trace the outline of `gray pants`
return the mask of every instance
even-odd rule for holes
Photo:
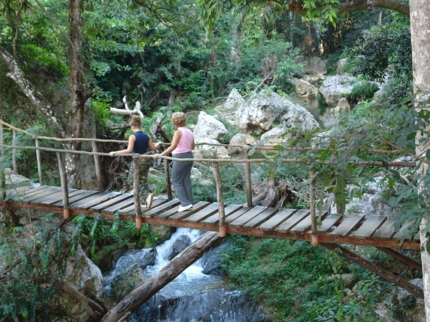
[[[175,189],[176,194],[180,201],[182,206],[187,206],[193,203],[192,191],[191,182],[190,175],[191,177],[191,170],[193,165],[193,161],[173,161],[172,170],[172,183]],[[183,153],[171,155],[175,158],[182,159],[194,158],[192,152]]]

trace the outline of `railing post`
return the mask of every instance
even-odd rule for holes
[[[12,164],[13,172],[16,173],[17,173],[16,155],[16,150],[17,149],[13,148],[12,155]],[[14,148],[16,145],[16,132],[17,131],[13,130],[12,145]]]
[[[220,237],[225,237],[226,235],[225,218],[225,213],[223,197],[223,190],[221,178],[219,173],[218,164],[217,162],[213,162],[212,170],[213,172],[216,184],[217,196],[218,203],[219,219],[219,231]]]
[[[38,149],[39,147],[39,141],[37,137],[35,138],[36,154],[37,164],[38,170],[39,184],[42,185],[43,185],[42,173],[41,162],[40,150]]]
[[[251,177],[251,165],[249,162],[245,164],[246,185],[247,189],[247,205],[248,207],[252,207],[252,196]],[[245,146],[245,158],[249,160],[248,146]]]
[[[58,152],[57,151],[57,156],[59,168],[62,192],[63,210],[63,215],[64,219],[68,219],[70,217],[69,206],[69,199],[68,192],[67,179],[65,167],[65,161],[64,161],[62,153]]]
[[[0,152],[0,156],[3,157],[5,156],[3,145],[4,145],[3,132],[3,124],[0,123],[0,146],[1,144]]]
[[[101,169],[100,160],[99,156],[96,154],[98,151],[97,144],[95,141],[91,141],[92,146],[92,150],[95,154],[93,155],[96,174],[97,180],[98,190],[99,192],[103,192],[104,191],[104,187],[102,177],[102,173]]]
[[[136,216],[135,219],[136,227],[137,229],[141,229],[142,225],[142,214],[140,198],[140,188],[139,183],[140,175],[139,168],[137,162],[136,157],[133,157],[134,168],[133,179],[134,198],[135,212]]]
[[[164,159],[164,167],[166,179],[166,187],[168,199],[171,200],[173,199],[171,184],[170,177],[170,169],[169,164],[170,166],[170,162],[168,159]]]
[[[310,208],[311,224],[311,228],[312,236],[311,234],[312,244],[314,246],[318,246],[319,244],[317,233],[316,213],[316,209],[315,194],[313,180],[315,173],[313,167],[310,171],[310,182],[309,186],[310,202]]]

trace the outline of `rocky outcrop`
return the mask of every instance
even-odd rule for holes
[[[344,114],[350,112],[351,109],[349,103],[347,99],[343,97],[343,98],[340,99],[336,107],[330,111],[333,115],[337,115]]]
[[[303,72],[307,75],[303,79],[309,82],[314,82],[318,80],[322,80],[325,79],[325,74],[327,74],[327,70],[325,61],[318,57],[307,57],[300,55],[302,56],[297,56],[294,60],[295,63],[300,63],[303,67]]]
[[[292,81],[295,86],[295,90],[298,95],[304,98],[315,97],[317,96],[319,92],[317,87],[316,87],[307,81],[303,79],[297,79],[293,78]]]
[[[338,103],[341,98],[343,94],[350,94],[356,81],[356,77],[345,75],[337,75],[335,76],[329,76],[325,79],[323,83],[319,89],[320,93],[324,96],[327,104],[333,106]]]
[[[235,154],[239,156],[243,156],[245,151],[244,148],[238,147],[238,145],[243,146],[249,145],[251,146],[257,144],[257,142],[253,136],[249,135],[250,134],[236,133],[238,134],[234,135],[230,142],[230,146],[227,151],[231,154]],[[232,145],[237,145],[235,146]]]
[[[198,118],[197,124],[195,125],[193,133],[194,137],[196,143],[206,142],[209,139],[217,140],[221,140],[228,132],[223,123],[218,120],[214,117],[204,112],[200,112]]]
[[[343,58],[338,61],[337,66],[336,73],[339,75],[345,75],[348,73],[344,71],[344,68],[347,64],[348,60],[347,58]]]

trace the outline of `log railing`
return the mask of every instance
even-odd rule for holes
[[[64,158],[64,153],[77,154],[92,155],[94,159],[99,191],[103,190],[101,175],[100,156],[107,157],[109,153],[98,152],[97,146],[97,142],[103,142],[127,144],[126,140],[111,140],[91,138],[78,138],[62,139],[49,137],[37,136],[26,131],[17,128],[1,120],[0,121],[0,156],[4,157],[4,153],[5,149],[12,149],[13,171],[17,171],[16,167],[15,150],[36,150],[39,180],[42,185],[42,177],[40,151],[55,152],[57,156],[59,170],[61,182],[64,214],[65,219],[69,218],[69,211],[68,188],[66,169]],[[232,145],[207,143],[203,142],[195,145],[199,146],[203,145],[233,147],[243,149],[245,157],[242,159],[178,159],[166,156],[159,157],[165,160],[166,187],[167,193],[169,199],[173,199],[170,181],[170,175],[168,163],[171,161],[179,162],[194,161],[192,162],[210,163],[214,177],[216,185],[219,216],[219,229],[221,238],[226,235],[224,202],[222,182],[218,164],[225,163],[245,164],[245,173],[247,200],[247,205],[252,208],[251,173],[251,163],[262,163],[271,164],[275,162],[280,162],[270,158],[260,159],[251,159],[249,155],[250,146],[246,145]],[[74,141],[91,142],[92,147],[92,151],[81,151],[41,147],[39,140],[50,140],[58,142],[69,142]],[[311,168],[309,176],[310,180],[309,189],[310,201],[311,224],[312,235],[316,237],[312,239],[312,243],[318,246],[317,233],[315,192],[314,181],[315,171]],[[352,164],[362,166],[381,166],[404,167],[416,167],[416,162],[390,162],[368,161],[353,162]],[[32,137],[35,141],[35,146],[16,146],[16,132],[24,133]],[[12,144],[8,145],[4,143],[4,137],[3,126],[6,126],[12,130]],[[282,159],[282,163],[287,163],[292,164],[299,163],[311,165],[310,161],[299,158],[292,159]],[[5,201],[6,188],[4,171],[1,172],[1,183],[3,202]],[[273,146],[255,146],[252,149],[270,151],[280,151]],[[285,148],[286,150],[309,151],[315,151],[322,150],[322,148]],[[379,150],[368,150],[374,152],[391,154],[392,153],[398,154],[404,152],[400,150],[391,151]],[[314,161],[314,164],[336,164],[336,161]],[[136,207],[136,218],[141,221],[141,212],[140,207]],[[138,185],[134,187],[135,191],[135,197],[138,198]],[[152,155],[143,155],[144,158],[152,158]],[[121,154],[121,156],[132,156],[132,154]],[[137,200],[137,204],[141,204]]]

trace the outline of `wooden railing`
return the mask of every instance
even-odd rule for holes
[[[69,218],[68,185],[64,155],[68,153],[73,154],[93,155],[96,172],[99,192],[103,191],[100,157],[105,157],[110,155],[108,153],[98,152],[97,146],[97,142],[103,142],[127,144],[126,140],[113,140],[89,138],[72,138],[64,139],[49,137],[39,136],[17,128],[1,120],[0,121],[0,139],[1,157],[5,156],[5,149],[12,149],[12,162],[13,172],[17,173],[16,156],[15,150],[36,150],[39,181],[43,185],[40,151],[55,152],[57,157],[61,183],[63,203],[63,215],[65,219]],[[197,144],[197,146],[207,145],[214,146],[234,147],[244,149],[244,159],[216,159],[206,158],[200,159],[196,158],[192,159],[178,159],[166,156],[159,157],[165,159],[164,167],[166,178],[166,187],[168,198],[172,199],[172,191],[170,181],[169,167],[168,163],[171,161],[183,162],[188,161],[210,163],[215,181],[216,185],[219,216],[219,224],[220,234],[223,238],[226,234],[223,189],[223,185],[219,168],[219,164],[224,163],[236,163],[245,165],[245,172],[247,203],[248,207],[252,207],[251,174],[251,163],[261,163],[272,164],[279,161],[270,158],[258,159],[251,159],[249,155],[250,148],[265,151],[278,151],[280,150],[272,146],[265,146],[233,145],[204,143]],[[54,141],[63,143],[72,141],[91,142],[92,152],[41,147],[38,140],[43,140]],[[311,241],[315,245],[319,243],[316,239],[317,232],[316,215],[315,186],[311,179],[309,186],[311,220],[312,224],[311,226],[312,234],[316,238]],[[416,167],[416,162],[396,162],[360,161],[352,164],[362,166]],[[35,142],[34,146],[16,146],[16,135],[17,131],[23,133],[31,137]],[[293,159],[282,159],[282,163],[286,163],[293,164],[298,163],[311,164],[311,161],[301,158],[295,158]],[[12,132],[12,141],[10,145],[4,143],[4,126],[8,127]],[[368,151],[373,152],[391,154],[400,154],[405,152],[401,150],[381,150],[369,149]],[[323,150],[320,148],[283,148],[286,150],[292,150],[305,152]],[[2,200],[5,201],[6,193],[5,177],[2,170]],[[313,161],[317,164],[336,164],[336,161]],[[315,170],[311,168],[309,174],[309,178],[313,178],[315,174]],[[141,217],[140,207],[136,207],[136,216]],[[143,158],[152,158],[152,155],[142,155]],[[121,156],[132,156],[132,154],[121,154]]]

